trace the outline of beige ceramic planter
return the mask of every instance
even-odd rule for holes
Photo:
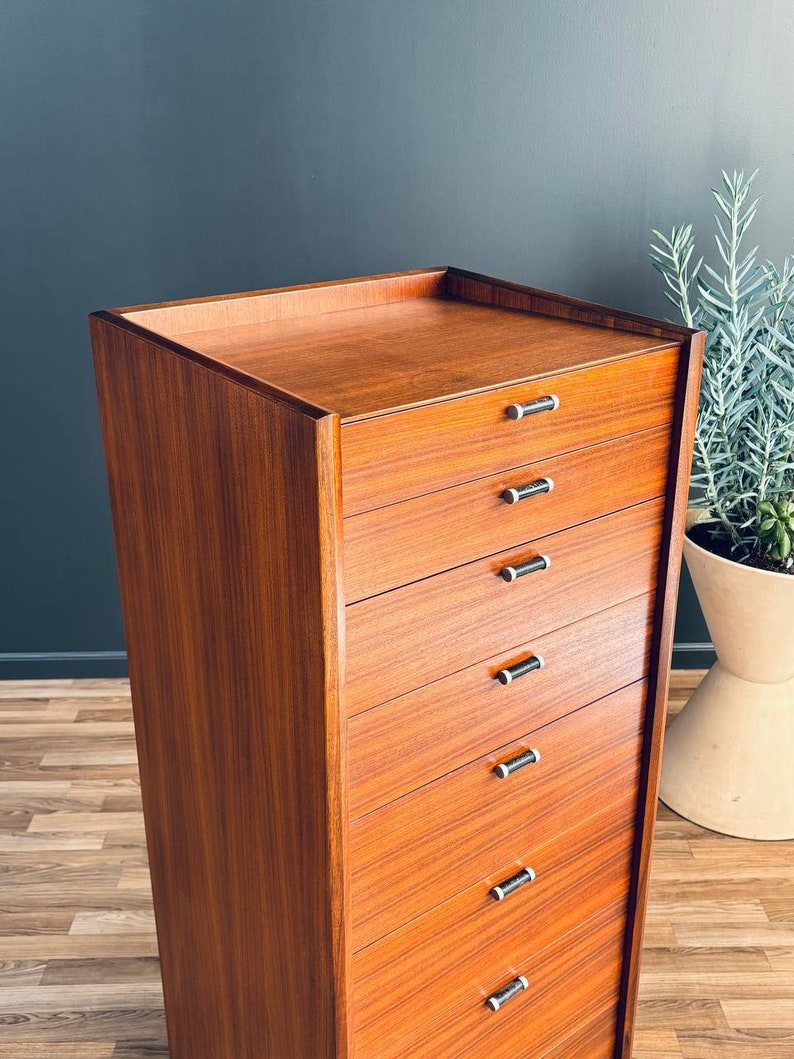
[[[794,838],[794,576],[763,571],[722,559],[685,538],[684,554],[719,659],[671,726],[666,736],[660,793],[662,800],[677,813],[715,831],[745,838],[772,840]],[[689,526],[699,513],[690,512]]]

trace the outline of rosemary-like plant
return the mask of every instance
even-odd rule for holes
[[[787,256],[779,270],[772,262],[757,263],[757,247],[745,252],[741,245],[761,201],[750,196],[757,174],[722,173],[723,189],[711,189],[718,207],[716,243],[721,264],[718,272],[700,259],[692,265],[695,241],[691,224],[673,228],[669,238],[654,229],[650,259],[665,281],[665,293],[687,326],[708,332],[695,439],[695,456],[692,483],[709,515],[708,523],[715,547],[739,562],[790,572],[794,560],[794,260]]]

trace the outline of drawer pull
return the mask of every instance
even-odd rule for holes
[[[507,685],[511,683],[515,680],[529,673],[540,669],[545,666],[545,659],[540,655],[535,654],[513,665],[498,671],[495,677],[502,685]]]
[[[531,868],[522,868],[519,872],[491,888],[489,892],[491,897],[496,901],[500,901],[526,884],[533,881],[536,877],[535,871]]]
[[[521,975],[516,978],[490,996],[485,1002],[486,1006],[492,1011],[496,1012],[509,1000],[529,987],[529,981],[525,976]]]
[[[500,778],[506,778],[512,773],[539,761],[541,757],[540,751],[536,749],[530,749],[503,763],[497,764],[493,769],[494,774]]]
[[[526,562],[513,566],[509,566],[503,567],[500,571],[500,576],[507,582],[512,582],[523,576],[549,568],[551,564],[551,558],[546,555],[540,555]]]
[[[501,494],[503,500],[509,504],[514,504],[530,497],[547,493],[553,490],[554,486],[554,481],[549,477],[544,477],[523,485],[506,489]]]
[[[507,417],[512,420],[517,421],[528,415],[546,411],[552,411],[559,408],[560,402],[557,395],[552,394],[531,401],[523,404],[514,404],[509,406],[506,411]]]

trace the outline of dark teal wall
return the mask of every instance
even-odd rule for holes
[[[711,211],[708,190],[722,167],[761,167],[767,202],[756,231],[769,254],[782,256],[793,232],[794,14],[787,0],[667,0],[660,2],[483,0],[268,0],[172,0],[4,0],[0,7],[0,121],[2,440],[0,652],[6,653],[3,676],[112,673],[114,657],[85,658],[85,652],[121,652],[123,644],[85,316],[90,309],[444,263],[455,264],[647,313],[664,314],[665,304],[645,256],[649,228],[692,218],[705,237]],[[707,638],[690,592],[684,592],[678,639],[697,643]]]

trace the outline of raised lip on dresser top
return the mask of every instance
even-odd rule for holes
[[[343,424],[521,384],[676,346],[694,333],[684,327],[448,266],[231,294],[123,307],[91,314],[144,338],[150,336],[170,350],[232,378],[238,383],[295,407],[316,418],[337,413]]]

